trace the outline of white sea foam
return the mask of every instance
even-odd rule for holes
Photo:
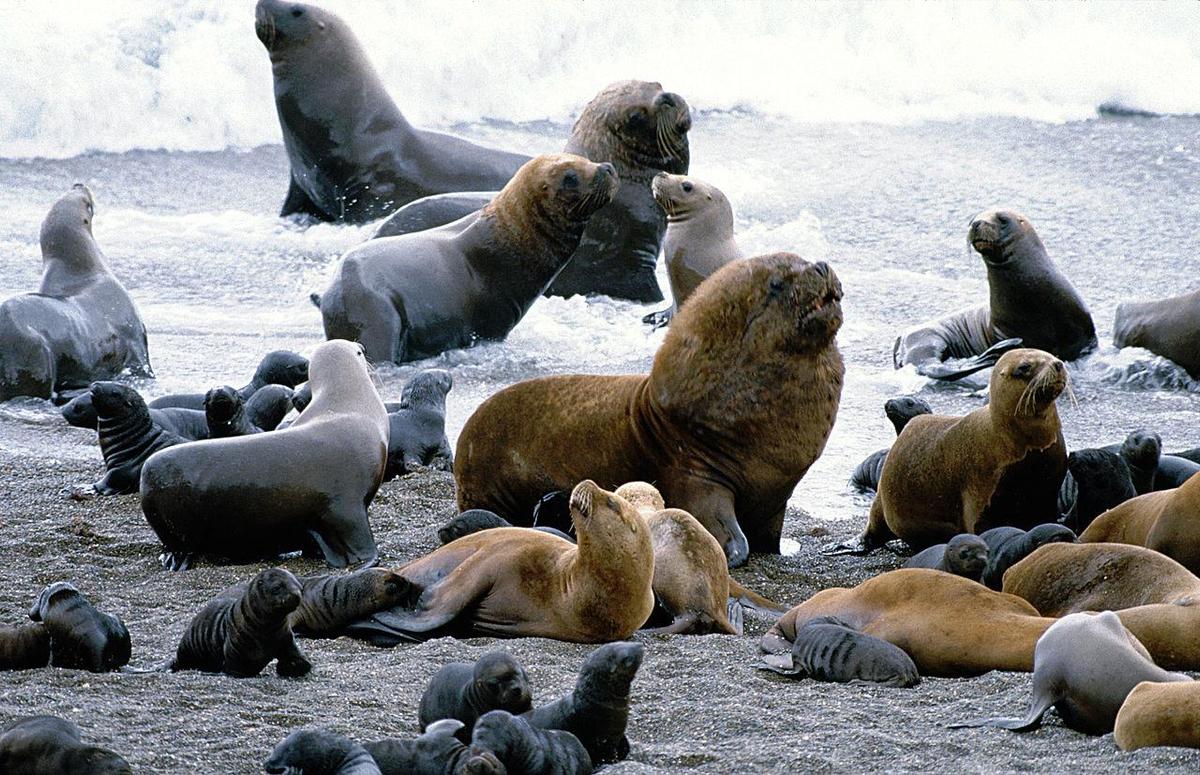
[[[605,83],[622,78],[657,79],[701,110],[745,110],[816,122],[900,122],[1003,114],[1053,122],[1086,118],[1103,102],[1162,113],[1200,113],[1200,4],[1122,4],[697,2],[693,0],[585,3],[561,0],[460,3],[437,1],[330,0],[325,5],[348,19],[406,115],[419,124],[443,126],[461,122],[567,120]],[[254,33],[251,0],[114,0],[101,4],[0,1],[0,64],[7,80],[0,92],[0,156],[71,156],[90,149],[117,151],[139,148],[211,150],[279,142],[268,60]]]

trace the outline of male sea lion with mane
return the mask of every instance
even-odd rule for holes
[[[654,482],[668,506],[686,510],[717,538],[731,566],[743,563],[751,550],[778,553],[786,503],[799,481],[822,452],[835,420],[843,382],[843,363],[834,338],[842,322],[841,284],[825,262],[812,264],[791,253],[775,253],[728,264],[703,283],[675,317],[648,375],[608,376],[584,375],[547,377],[522,382],[498,392],[482,404],[467,422],[458,441],[455,470],[460,510],[486,508],[517,524],[528,524],[534,506],[546,492],[569,489],[573,480],[591,477],[612,487],[631,481]]]

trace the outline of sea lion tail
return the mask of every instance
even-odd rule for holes
[[[729,589],[730,597],[744,606],[759,612],[780,615],[786,613],[788,608],[776,602],[742,586],[731,577],[729,581]]]
[[[321,309],[321,294],[315,292],[311,292],[309,296],[309,300],[317,309]]]

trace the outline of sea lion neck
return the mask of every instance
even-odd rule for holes
[[[43,261],[43,274],[38,293],[53,296],[65,296],[74,294],[92,282],[97,274],[110,274],[88,225],[78,222],[66,222],[62,219],[54,219],[52,214],[43,225],[41,236],[41,245]]]

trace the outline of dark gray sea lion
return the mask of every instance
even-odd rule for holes
[[[179,445],[154,454],[143,466],[140,489],[144,514],[164,546],[164,567],[183,570],[196,553],[235,560],[269,557],[315,545],[332,567],[374,563],[377,553],[366,510],[381,483],[385,468],[388,430],[386,413],[373,383],[361,346],[343,341],[321,343],[313,354],[311,367],[314,401],[287,430]]]
[[[1042,546],[1051,543],[1072,543],[1077,540],[1075,533],[1065,526],[1057,524],[1044,524],[1027,531],[1012,527],[998,527],[983,532],[978,536],[988,547],[987,564],[982,576],[982,583],[994,590],[1000,590],[1003,585],[1004,572]]]
[[[1159,491],[1177,488],[1197,473],[1200,473],[1200,465],[1185,458],[1165,454],[1160,457],[1155,477],[1154,491]]]
[[[473,750],[484,750],[493,753],[509,772],[531,775],[590,775],[593,771],[593,762],[586,748],[574,734],[562,730],[539,728],[520,716],[515,716],[503,710],[494,710],[483,715],[475,726],[471,746]]]
[[[1185,294],[1150,302],[1128,302],[1118,305],[1114,322],[1114,345],[1118,347],[1142,347],[1179,365],[1194,379],[1200,379],[1200,289]]]
[[[895,341],[893,357],[896,369],[911,362],[921,374],[939,379],[957,379],[994,363],[1005,350],[1018,346],[1044,350],[1063,360],[1073,360],[1094,349],[1097,343],[1093,321],[1083,300],[1052,262],[1032,225],[1022,216],[1011,211],[991,210],[978,214],[970,224],[968,240],[985,262],[990,292],[988,305],[966,310],[905,332]],[[945,360],[973,359],[958,369],[942,365]]]
[[[1128,466],[1118,454],[1105,449],[1082,449],[1071,453],[1068,457],[1068,471],[1060,489],[1059,510],[1062,515],[1061,522],[1077,534],[1083,531],[1097,515],[1137,495]]]
[[[1134,488],[1139,496],[1156,489],[1156,477],[1161,456],[1161,438],[1156,432],[1140,429],[1129,433],[1124,441],[1119,445],[1111,445],[1103,449],[1117,451],[1129,469]]]
[[[207,421],[202,411],[175,408],[149,409],[149,414],[152,424],[167,432],[176,434],[185,440],[198,440],[208,438]],[[61,407],[60,411],[65,420],[72,426],[97,430],[98,424],[98,417],[94,404],[91,389],[75,397]]]
[[[431,231],[368,241],[343,254],[329,287],[319,300],[326,336],[361,342],[372,362],[403,362],[434,356],[446,350],[471,346],[480,341],[502,341],[570,259],[592,215],[612,200],[620,185],[612,163],[597,164],[572,154],[550,154],[528,161],[488,206],[459,223]]]
[[[0,402],[22,395],[50,399],[65,390],[86,388],[92,381],[110,379],[127,370],[138,376],[152,376],[145,327],[129,294],[105,264],[104,257],[92,235],[94,201],[90,190],[78,183],[54,204],[42,224],[40,238],[44,270],[38,291],[9,298],[0,305]]]
[[[821,616],[808,621],[799,628],[790,653],[764,655],[763,668],[786,675],[837,683],[866,682],[905,688],[920,684],[920,675],[911,658],[902,649],[887,641],[859,632],[835,616]]]
[[[192,670],[224,673],[234,677],[252,677],[258,675],[272,660],[278,660],[276,669],[279,677],[300,677],[310,672],[311,664],[297,647],[289,622],[289,615],[299,606],[301,598],[300,582],[289,572],[276,567],[259,572],[247,585],[234,586],[217,595],[192,619],[183,635],[174,660],[170,665],[171,671]]]
[[[209,390],[205,397],[205,412],[209,433],[209,438],[216,439],[250,435],[263,432],[251,423],[246,416],[245,401],[238,391],[228,385]]]
[[[300,578],[302,593],[300,605],[288,617],[294,633],[308,637],[336,637],[342,634],[346,626],[353,621],[369,614],[403,604],[414,594],[414,587],[398,573],[380,568],[366,568],[355,572],[343,574],[325,574]]]
[[[248,401],[259,389],[271,384],[277,384],[290,388],[294,388],[308,379],[308,360],[293,351],[277,350],[268,353],[260,362],[250,382],[238,390],[244,400]],[[185,394],[171,394],[154,399],[148,404],[152,408],[163,408],[174,407],[200,410],[204,409],[205,393],[189,393]]]
[[[921,399],[910,396],[902,396],[889,399],[885,402],[884,409],[885,414],[892,423],[898,436],[903,429],[913,417],[932,413],[932,409],[928,403]],[[879,478],[889,449],[885,448],[872,453],[859,464],[851,475],[850,485],[860,492],[873,492],[877,490]]]
[[[145,462],[157,451],[183,443],[187,440],[154,423],[143,399],[133,388],[113,382],[97,382],[91,387],[92,404],[97,414],[97,429],[100,447],[107,471],[104,477],[92,485],[100,495],[127,494],[137,492],[140,475]]]
[[[1183,458],[1200,464],[1200,448],[1194,448],[1186,450],[1169,453],[1171,456]]]
[[[125,759],[110,750],[83,744],[80,730],[73,722],[53,716],[39,715],[18,718],[0,728],[0,772],[16,775],[133,775],[133,770]]]
[[[490,529],[514,526],[510,523],[492,512],[482,509],[473,509],[461,513],[450,520],[438,530],[439,541],[444,545],[464,536]],[[574,543],[576,539],[556,528],[536,526],[533,529],[548,533]]]
[[[626,734],[629,712],[629,700],[631,685],[644,656],[644,646],[634,642],[618,642],[604,645],[592,652],[581,667],[575,687],[569,694],[555,701],[522,714],[533,726],[570,732],[580,739],[596,766],[625,759],[629,752],[629,744]]]
[[[86,670],[99,673],[117,669],[127,664],[131,655],[131,644],[128,630],[118,617],[99,611],[68,582],[57,582],[44,588],[29,612],[30,620],[44,624],[50,639],[50,665],[54,667]]]
[[[427,467],[445,471],[453,470],[453,452],[445,432],[445,408],[446,396],[454,383],[450,372],[440,369],[430,369],[418,373],[405,384],[402,393],[401,408],[389,412],[388,466],[384,481]]]
[[[50,659],[50,638],[48,630],[41,623],[21,626],[0,626],[0,671],[33,669],[48,666]]]
[[[245,414],[250,423],[263,431],[275,430],[283,419],[293,407],[293,390],[287,386],[275,384],[268,384],[257,390],[245,403]]]
[[[364,747],[346,738],[323,729],[300,729],[292,732],[274,748],[270,756],[263,764],[265,772],[274,775],[380,775],[381,771],[373,758]]]
[[[971,534],[960,534],[951,538],[949,542],[929,547],[916,554],[905,563],[904,567],[915,568],[929,568],[954,574],[976,581],[980,581],[989,563],[989,548],[987,543],[978,536]]]
[[[506,769],[490,751],[470,749],[455,736],[463,726],[462,722],[451,719],[442,719],[428,726],[423,734],[413,740],[389,739],[368,743],[364,746],[375,760],[383,775],[506,775]]]
[[[1039,727],[1045,712],[1053,705],[1067,727],[1090,735],[1101,735],[1112,731],[1120,707],[1134,687],[1142,681],[1170,682],[1191,680],[1188,676],[1163,670],[1154,663],[1146,649],[1113,612],[1070,614],[1051,625],[1037,641],[1034,654],[1033,701],[1024,718],[988,718],[952,724],[952,728],[988,726],[1026,732]]]
[[[280,215],[304,214],[322,221],[368,222],[388,214],[408,202],[424,196],[451,191],[495,190],[503,187],[529,157],[482,147],[456,137],[412,127],[395,105],[349,27],[336,15],[314,6],[282,0],[259,0],[255,12],[256,32],[271,58],[275,102],[291,169],[289,188]]]
[[[531,710],[532,700],[528,679],[522,666],[513,656],[503,651],[493,651],[483,654],[475,664],[464,662],[454,662],[444,665],[432,678],[420,700],[418,711],[420,731],[424,732],[433,723],[441,719],[456,719],[464,724],[457,734],[464,743],[469,742],[476,720],[488,711],[500,709],[516,715]]]

